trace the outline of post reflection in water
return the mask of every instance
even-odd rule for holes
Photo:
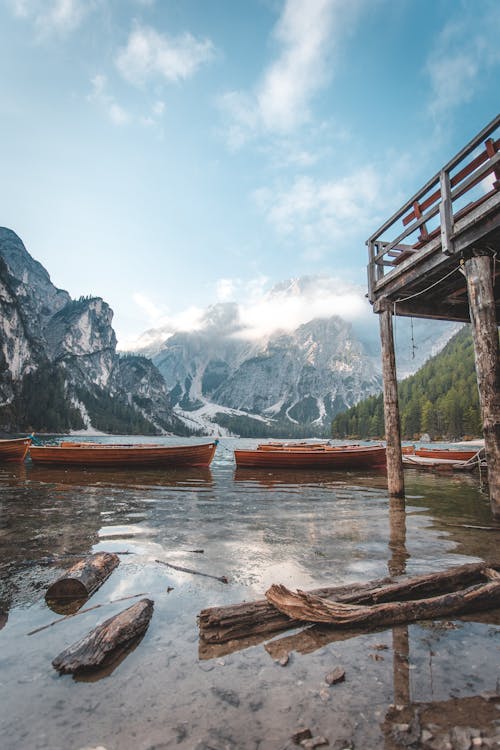
[[[393,671],[393,704],[388,707],[381,726],[385,739],[385,750],[396,750],[404,746],[426,747],[469,747],[474,736],[494,737],[498,723],[498,713],[487,696],[477,695],[461,698],[451,697],[447,700],[433,701],[432,661],[434,654],[432,639],[421,639],[428,652],[427,665],[429,670],[430,692],[421,700],[413,700],[410,677],[410,625],[400,625],[392,628]],[[410,556],[406,546],[406,499],[390,497],[389,502],[389,517],[390,527],[389,546],[391,553],[388,563],[389,575],[400,576],[406,573],[406,562]],[[489,614],[479,613],[471,619],[489,621]],[[451,681],[447,686],[447,691],[451,696],[458,689]],[[452,632],[455,627],[452,623],[444,623],[444,629],[450,628]],[[422,671],[425,663],[421,658],[418,668]],[[500,684],[497,680],[494,691],[498,694]],[[423,644],[415,643],[415,651]]]
[[[389,546],[391,553],[388,563],[389,576],[400,576],[406,573],[406,562],[409,556],[406,546],[406,507],[404,498],[389,497],[389,521],[390,531]],[[394,703],[398,705],[406,705],[410,702],[409,663],[409,633],[407,624],[392,628],[393,657]]]

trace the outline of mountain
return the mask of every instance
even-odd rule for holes
[[[170,326],[144,334],[142,353],[150,355],[162,374],[169,389],[175,413],[191,427],[223,434],[227,431],[244,436],[300,436],[329,434],[332,419],[367,396],[380,393],[382,380],[378,320],[372,313],[361,290],[324,277],[306,277],[277,285],[260,303],[263,310],[268,311],[267,331],[261,319],[257,328],[254,324],[255,314],[235,303],[219,303],[206,309],[195,330],[172,332]],[[398,319],[396,329],[398,344],[398,367],[403,374],[414,371],[433,351],[439,351],[457,328],[454,324],[437,325],[432,321],[413,321]],[[316,311],[325,312],[320,316],[292,325]],[[340,314],[327,315],[327,309],[345,309],[345,317]],[[292,323],[288,328],[283,328],[287,315]]]
[[[413,375],[399,382],[399,401],[402,433],[403,439],[418,439],[422,433],[426,433],[433,439],[459,439],[465,436],[482,436],[482,427],[472,339],[469,326],[465,325],[452,338],[440,353],[433,357]],[[356,436],[365,437],[383,437],[384,429],[382,396],[376,396],[365,400],[335,418],[332,427],[333,435],[340,438]]]
[[[241,434],[269,434],[286,432],[296,434],[301,431],[321,434],[337,412],[355,403],[365,394],[380,392],[381,382],[372,359],[352,336],[350,326],[339,318],[310,321],[290,333],[278,332],[263,340],[253,342],[229,335],[216,335],[210,326],[203,331],[175,334],[168,339],[163,348],[153,359],[166,381],[177,414],[189,424],[207,426],[210,421]]]
[[[19,237],[10,229],[0,228],[0,429],[7,432],[32,430],[57,432],[90,428],[110,432],[146,433],[171,432],[186,434],[186,425],[174,416],[165,381],[151,361],[143,356],[120,356],[116,351],[116,338],[112,325],[113,312],[101,297],[83,297],[73,301],[67,292],[55,287],[43,266],[31,257]]]

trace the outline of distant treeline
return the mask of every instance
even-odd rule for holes
[[[323,428],[308,424],[299,425],[288,422],[279,422],[272,424],[243,415],[232,415],[225,413],[217,413],[212,420],[219,425],[229,430],[235,435],[242,437],[275,438],[294,439],[316,437],[328,437],[327,431]]]
[[[56,364],[46,361],[39,366],[37,370],[28,373],[16,387],[16,395],[13,401],[0,407],[0,428],[4,431],[64,433],[86,427],[80,411],[69,394],[64,369]],[[111,396],[96,386],[93,392],[83,388],[77,389],[76,396],[85,407],[94,428],[106,432],[118,434],[157,434],[158,430],[138,409]]]
[[[473,344],[469,326],[464,326],[448,343],[441,353],[430,359],[417,373],[400,382],[398,388],[402,438],[408,440],[416,439],[425,432],[433,439],[458,439],[464,436],[476,437],[482,434],[482,426],[474,359]],[[384,434],[383,395],[379,395],[364,400],[347,411],[336,416],[332,423],[332,435],[336,438],[354,437],[363,438],[382,438]]]

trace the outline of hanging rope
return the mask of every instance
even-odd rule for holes
[[[394,306],[398,302],[405,302],[421,295],[438,285],[451,276],[455,272],[460,270],[458,266],[453,268],[450,272],[432,284],[416,293],[407,297],[400,298],[394,301]]]

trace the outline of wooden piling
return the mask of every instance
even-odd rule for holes
[[[468,296],[474,346],[476,371],[483,423],[483,430],[488,468],[488,478],[491,508],[494,516],[500,517],[500,373],[498,329],[496,319],[491,254],[485,249],[473,249],[468,252],[463,264],[467,282]]]
[[[392,312],[388,307],[379,313],[382,354],[382,362],[384,405],[384,413],[386,444],[388,485],[389,495],[397,497],[404,497],[404,481],[401,444],[401,439],[396,367],[392,318]]]

